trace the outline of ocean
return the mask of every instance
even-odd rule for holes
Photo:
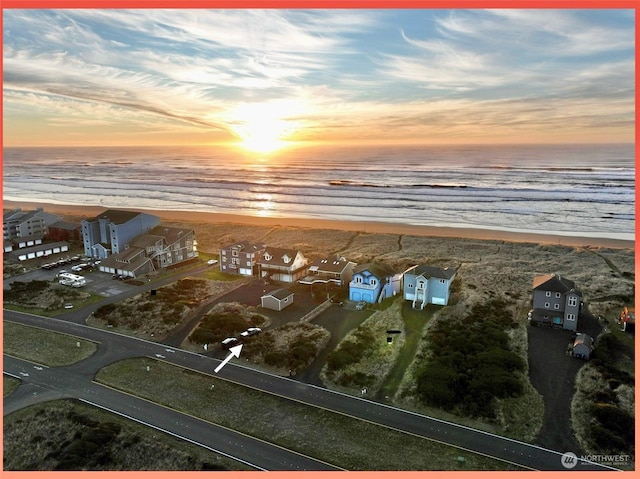
[[[81,205],[101,205],[107,208],[141,208],[157,210],[179,210],[293,218],[316,218],[355,221],[375,221],[419,225],[480,228],[511,231],[612,238],[633,240],[635,220],[635,147],[629,143],[604,145],[398,146],[314,146],[291,148],[264,157],[232,147],[210,146],[138,147],[5,147],[3,151],[4,200]]]

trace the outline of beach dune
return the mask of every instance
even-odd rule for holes
[[[293,227],[315,229],[330,229],[346,231],[356,231],[374,234],[386,234],[488,240],[545,244],[553,244],[578,247],[634,248],[634,241],[602,237],[593,237],[506,231],[490,229],[412,225],[391,223],[376,221],[344,221],[335,220],[248,216],[225,213],[217,213],[170,210],[157,210],[122,208],[115,208],[149,213],[159,216],[162,222],[169,222],[217,224],[239,224],[243,225]],[[44,211],[71,218],[91,218],[109,208],[102,206],[89,206],[47,203],[3,201],[3,209],[21,208],[25,210],[32,210],[41,207]]]

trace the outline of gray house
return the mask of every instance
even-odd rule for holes
[[[441,268],[432,266],[418,265],[404,272],[404,299],[411,301],[413,308],[422,310],[426,304],[447,305],[450,297],[450,287],[456,275],[456,270],[452,268]]]
[[[132,277],[135,277],[155,271],[164,269],[190,260],[198,256],[194,231],[190,229],[167,227],[161,225],[151,230],[149,234],[142,234],[133,239],[125,250],[111,255],[101,262],[99,269],[104,272]]]
[[[574,282],[562,277],[558,274],[549,274],[551,275],[536,276],[533,281],[533,308],[529,314],[530,321],[534,324],[540,324],[558,327],[568,330],[576,331],[577,323],[580,313],[582,294],[577,290]]]
[[[285,308],[293,304],[293,295],[295,294],[284,288],[281,288],[266,294],[261,297],[261,306],[264,308],[273,309],[271,310],[281,311]]]
[[[56,222],[62,220],[59,216],[49,213],[45,213],[42,207],[32,211],[24,211],[19,208],[13,210],[3,213],[3,240],[10,240],[17,238],[35,237],[42,238],[47,234],[48,227]]]
[[[132,240],[141,234],[145,234],[160,223],[160,219],[156,216],[138,212],[109,209],[92,219],[82,220],[82,237],[86,256],[98,258],[105,258],[112,254],[124,252]]]
[[[225,273],[238,274],[246,276],[253,276],[258,274],[258,261],[266,246],[261,243],[251,243],[247,241],[241,241],[221,248],[219,256],[220,260],[220,271]]]

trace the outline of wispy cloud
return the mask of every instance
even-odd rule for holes
[[[632,135],[634,112],[634,20],[632,11],[603,11],[602,16],[579,10],[501,10],[405,11],[367,10],[111,10],[91,9],[83,10],[4,10],[4,76],[5,122],[11,122],[12,115],[36,116],[53,131],[71,125],[109,125],[115,131],[164,132],[171,127],[180,132],[212,130],[216,139],[233,138],[243,120],[237,112],[263,111],[262,104],[274,108],[271,116],[296,138],[378,138],[382,135],[396,138],[478,135],[515,132],[607,127],[618,126],[622,135]]]

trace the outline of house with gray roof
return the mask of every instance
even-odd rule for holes
[[[349,300],[354,301],[362,301],[372,304],[378,303],[385,299],[396,295],[401,289],[401,283],[402,273],[398,273],[390,266],[384,263],[376,262],[355,266],[352,278],[349,284]]]
[[[428,304],[447,305],[449,300],[451,285],[456,275],[456,269],[447,267],[443,268],[425,265],[417,265],[404,272],[403,281],[404,299],[412,302],[412,308],[422,310]]]
[[[581,311],[582,294],[576,287],[574,282],[557,274],[549,274],[535,277],[532,284],[533,294],[532,309],[529,314],[529,319],[532,324],[548,325],[576,332],[578,319]]]
[[[285,308],[293,304],[293,300],[294,294],[287,289],[281,288],[266,294],[261,297],[261,306],[264,308],[273,309],[271,310],[281,311]]]
[[[225,273],[238,274],[246,276],[254,276],[259,274],[258,267],[258,261],[266,246],[261,243],[251,243],[247,241],[241,241],[220,248],[219,261],[220,271]]]
[[[194,231],[190,229],[168,227],[159,225],[146,234],[139,235],[132,240],[124,251],[111,255],[100,263],[99,269],[104,272],[126,276],[135,277],[155,271],[171,267],[198,257]]]
[[[325,257],[313,259],[308,269],[308,275],[298,281],[303,284],[326,283],[332,283],[341,286],[347,286],[351,280],[356,263],[339,257],[330,258]]]
[[[59,216],[49,213],[44,212],[43,208],[39,208],[28,212],[19,208],[3,213],[3,240],[12,240],[17,238],[36,237],[41,239],[48,233],[48,227],[56,222],[62,220]]]

